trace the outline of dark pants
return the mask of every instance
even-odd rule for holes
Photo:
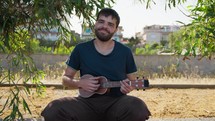
[[[142,100],[136,97],[130,96],[125,95],[118,98],[106,96],[104,96],[93,98],[87,98],[77,97],[73,98],[71,97],[63,98],[50,102],[47,106],[42,112],[41,115],[44,117],[45,121],[144,121],[148,119],[151,114],[146,105]]]

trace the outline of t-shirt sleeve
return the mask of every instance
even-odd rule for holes
[[[127,66],[126,70],[127,74],[133,73],[137,71],[137,69],[133,55],[131,51],[129,51],[127,57],[126,68]]]
[[[71,53],[69,57],[66,62],[67,65],[72,68],[76,70],[79,70],[80,68],[80,55],[78,47],[79,48],[77,45]]]

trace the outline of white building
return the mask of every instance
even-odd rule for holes
[[[59,36],[59,34],[57,28],[54,28],[50,30],[49,31],[45,29],[42,30],[37,32],[35,35],[37,39],[49,40],[54,41],[58,40]]]
[[[57,28],[52,28],[54,29],[50,29],[49,31],[45,29],[41,30],[42,31],[37,31],[36,34],[33,35],[35,35],[37,39],[47,40],[52,41],[57,41],[58,40],[60,36]],[[71,31],[71,33],[75,36],[79,36],[80,38],[80,34],[76,33],[75,31]]]
[[[179,26],[171,25],[153,25],[149,26],[146,26],[143,28],[143,32],[140,36],[140,34],[138,34],[138,38],[142,40],[144,42],[150,44],[156,43],[160,43],[162,41],[168,41],[168,35],[171,33],[176,31],[180,29],[180,27]]]

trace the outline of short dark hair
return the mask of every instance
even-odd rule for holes
[[[110,8],[104,8],[100,10],[97,16],[97,20],[96,18],[97,21],[100,15],[109,16],[110,16],[110,15],[117,20],[116,25],[117,28],[120,22],[120,18],[117,12],[114,10]]]

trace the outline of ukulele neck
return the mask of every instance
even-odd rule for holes
[[[149,86],[149,84],[143,84],[146,83],[144,82],[148,80],[135,80],[136,81],[131,81],[127,82],[128,84],[136,89],[141,89]],[[121,85],[120,81],[107,81],[109,82],[105,82],[99,83],[102,85],[99,87],[104,88],[109,88],[120,87]]]
[[[105,82],[101,84],[101,87],[104,88],[109,88],[120,87],[121,85],[119,81],[114,81],[116,82],[112,81],[108,81],[110,82]]]

